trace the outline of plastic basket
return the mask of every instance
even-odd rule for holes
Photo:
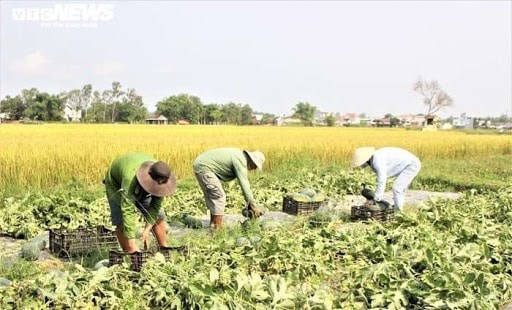
[[[310,214],[312,213],[325,203],[325,201],[313,202],[301,202],[297,201],[290,197],[284,196],[283,199],[283,209],[282,207],[283,212],[293,215],[299,215]]]
[[[372,220],[381,221],[383,222],[392,220],[394,216],[394,211],[392,207],[388,208],[379,210],[375,210],[367,206],[351,206],[351,220],[358,220],[365,221]]]
[[[103,226],[97,226],[95,227],[82,227],[74,230],[58,229],[50,229],[49,234],[49,246],[50,252],[58,255],[59,256],[69,256],[83,254],[95,249],[117,247],[118,245],[117,238],[114,231],[108,229]]]
[[[153,256],[158,252],[162,254],[166,260],[170,258],[173,251],[183,254],[187,254],[187,249],[184,245],[180,247],[161,247],[156,251],[140,251],[132,253],[127,253],[122,251],[116,250],[109,250],[109,266],[111,266],[125,262],[130,263],[131,270],[139,272],[144,264],[149,258]]]

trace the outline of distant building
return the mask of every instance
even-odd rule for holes
[[[376,119],[375,118],[374,123],[376,127],[391,127],[391,122],[390,118],[383,118],[379,119]]]
[[[352,113],[346,113],[337,119],[337,125],[340,126],[360,125],[361,121],[361,119],[358,114]]]
[[[512,123],[505,123],[507,124],[503,124],[497,127],[498,131],[501,132],[508,131],[512,131]]]
[[[10,117],[8,113],[0,113],[0,122],[1,124],[3,120],[10,119]]]
[[[479,120],[478,123],[478,127],[481,128],[492,128],[493,126],[490,120]]]
[[[425,118],[423,115],[405,114],[406,115],[401,115],[397,117],[400,121],[400,124],[405,127],[420,127],[424,126]]]
[[[71,122],[80,122],[81,118],[81,110],[76,110],[71,108],[70,106],[66,105],[63,112],[64,116],[65,119]]]
[[[319,123],[323,123],[327,116],[332,113],[327,112],[323,112],[318,110],[315,110],[314,117],[313,117],[315,122]]]
[[[281,116],[283,117],[278,117],[274,120],[274,124],[277,126],[289,125],[296,124],[300,124],[302,120],[294,118],[291,116]]]
[[[254,114],[252,115],[253,119],[253,124],[261,124],[261,122],[263,118],[263,114]]]
[[[168,124],[168,120],[165,116],[161,115],[157,117],[150,117],[146,118],[145,123],[148,124],[166,125]]]
[[[456,118],[454,118],[452,123],[455,128],[466,129],[474,129],[474,121],[475,121],[473,117],[469,117],[465,114],[467,113],[462,113],[460,117]]]
[[[424,126],[435,126],[437,121],[437,116],[433,115],[427,115],[423,118],[425,119],[424,124]]]
[[[414,120],[416,116],[413,114],[407,114],[403,115],[400,115],[396,117],[400,120],[400,125],[404,126],[405,127],[410,126],[411,124]]]

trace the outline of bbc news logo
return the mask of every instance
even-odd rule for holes
[[[110,4],[84,4],[75,3],[71,4],[55,4],[54,7],[46,8],[12,8],[12,20],[20,22],[39,22],[44,27],[96,27],[101,23],[113,20],[114,16],[114,5]]]

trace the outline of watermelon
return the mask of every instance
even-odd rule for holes
[[[37,260],[41,251],[40,246],[39,244],[29,242],[25,244],[24,244],[21,250],[21,255],[24,259],[28,260],[33,261]]]

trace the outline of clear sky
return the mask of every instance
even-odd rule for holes
[[[255,111],[287,115],[299,101],[306,101],[325,112],[362,113],[373,116],[427,112],[420,96],[410,89],[420,75],[428,80],[437,80],[445,91],[453,98],[455,105],[443,111],[441,115],[497,116],[512,113],[512,1],[182,1],[109,1],[97,2],[75,1],[1,1],[0,27],[0,97],[18,94],[22,89],[33,87],[52,93],[71,90],[89,83],[98,91],[110,88],[112,81],[119,81],[124,88],[136,88],[150,111],[154,111],[156,102],[168,96],[186,93],[200,97],[204,104],[236,102],[250,105]]]

